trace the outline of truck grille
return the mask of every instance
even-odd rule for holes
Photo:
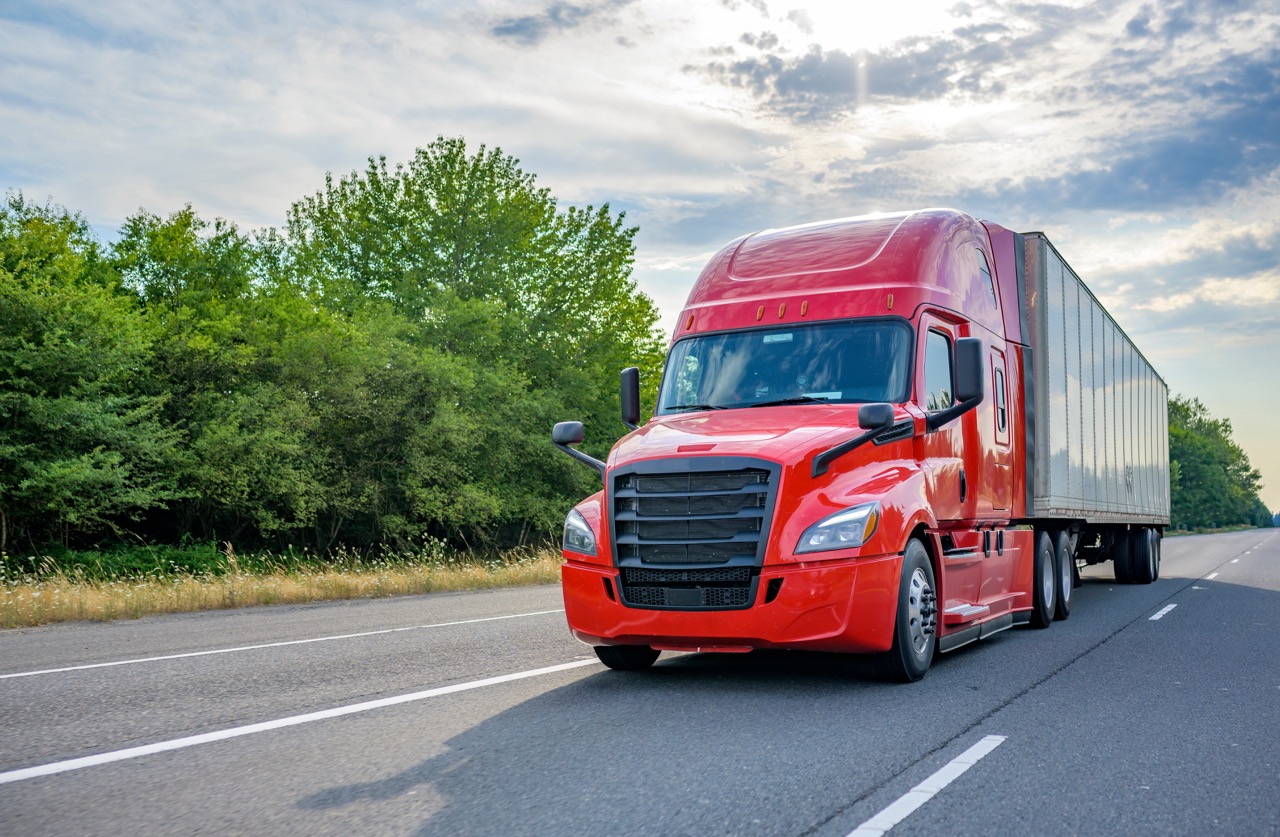
[[[634,607],[689,609],[733,609],[750,607],[767,537],[778,473],[777,466],[749,458],[724,458],[643,463],[634,471],[621,470],[613,475],[610,509],[616,564],[623,570],[620,582],[623,602]],[[655,468],[656,473],[644,473],[643,467]],[[699,464],[707,470],[692,470]]]

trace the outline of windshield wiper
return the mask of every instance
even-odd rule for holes
[[[807,403],[820,403],[829,401],[831,399],[824,397],[817,397],[802,395],[793,397],[769,401],[750,404],[747,406],[754,407],[785,405]]]
[[[690,411],[707,410],[722,410],[728,408],[722,405],[700,404],[684,404],[682,405],[675,405],[667,407],[668,410],[686,410]]]

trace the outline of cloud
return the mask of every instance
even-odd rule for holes
[[[1025,206],[1050,203],[1088,209],[1139,211],[1146,208],[1186,207],[1213,202],[1234,187],[1264,176],[1280,165],[1280,52],[1273,50],[1261,56],[1236,56],[1185,75],[1148,94],[1145,107],[1178,105],[1180,113],[1169,118],[1147,120],[1111,136],[1098,138],[1099,151],[1081,160],[1078,168],[1057,175],[1022,180],[1004,179],[980,191]],[[1130,92],[1101,83],[1085,97],[1098,102],[1114,101]]]
[[[590,19],[595,18],[607,23],[612,20],[607,14],[615,9],[628,4],[632,0],[608,0],[600,3],[581,5],[565,2],[554,2],[539,14],[505,18],[490,28],[491,35],[529,46],[536,46],[553,34],[577,28]]]

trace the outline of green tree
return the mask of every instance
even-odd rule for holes
[[[1223,526],[1245,524],[1261,525],[1259,509],[1266,511],[1258,495],[1261,487],[1261,473],[1250,465],[1247,455],[1233,440],[1230,419],[1214,419],[1200,400],[1176,396],[1169,403],[1172,524],[1179,527]]]
[[[461,138],[439,138],[392,171],[383,158],[371,159],[364,173],[326,181],[325,189],[293,205],[287,227],[294,261],[333,307],[349,311],[372,300],[385,301],[419,329],[414,342],[515,369],[532,388],[560,392],[568,409],[586,422],[597,447],[617,436],[616,375],[623,366],[639,365],[655,383],[664,344],[654,303],[638,291],[632,275],[635,230],[604,206],[559,210],[556,200],[509,156],[482,146],[472,155]]]
[[[153,333],[105,260],[82,218],[57,207],[32,205],[16,193],[0,209],[0,346],[0,550],[11,537],[55,538],[66,544],[73,536],[120,528],[125,521],[182,496],[172,470],[181,435],[162,420],[163,395],[148,394],[145,384],[152,357]]]

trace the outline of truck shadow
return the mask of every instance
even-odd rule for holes
[[[818,754],[848,773],[883,769],[886,727],[908,754],[920,748],[910,718],[944,691],[949,658],[941,659],[925,681],[907,686],[882,682],[870,658],[799,652],[756,652],[749,654],[688,654],[662,659],[653,669],[637,673],[602,671],[540,695],[486,719],[445,742],[446,751],[397,774],[378,780],[329,788],[298,801],[299,809],[355,822],[361,813],[433,799],[420,834],[620,833],[646,822],[645,832],[690,833],[690,823],[720,821],[731,831],[754,830],[740,824],[755,804],[761,806],[762,821],[777,824],[777,807],[795,808],[799,829],[835,798],[824,801],[809,815],[802,810],[824,794],[845,795],[848,788],[800,788]],[[707,821],[708,807],[722,806],[725,819]]]

